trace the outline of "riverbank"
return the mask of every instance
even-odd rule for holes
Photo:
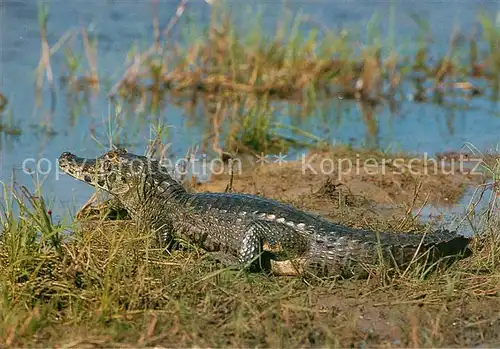
[[[193,245],[168,255],[155,249],[150,239],[125,220],[94,222],[90,230],[74,224],[66,226],[51,223],[39,200],[33,199],[34,209],[20,202],[24,219],[11,217],[3,221],[5,231],[0,245],[1,315],[1,344],[6,347],[32,346],[97,347],[174,347],[222,347],[371,346],[406,347],[410,346],[459,347],[499,343],[500,324],[496,310],[500,305],[500,270],[498,230],[493,217],[481,240],[472,241],[473,256],[458,262],[446,270],[423,277],[417,273],[388,274],[387,270],[375,268],[368,280],[337,280],[276,277],[225,270]],[[345,175],[342,186],[317,175],[299,176],[297,162],[259,166],[233,176],[231,191],[258,193],[292,203],[297,206],[345,224],[377,231],[387,230],[402,231],[427,228],[415,219],[408,208],[422,201],[431,193],[430,201],[455,200],[460,196],[460,186],[473,183],[470,174],[436,175],[422,176],[420,184],[414,184],[409,174],[387,180]],[[311,153],[323,156],[309,163],[314,170],[326,158],[390,159],[409,157],[340,148],[329,152]],[[191,190],[218,191],[227,187],[229,178],[221,175],[202,185],[190,185]],[[396,203],[382,215],[376,203]],[[57,239],[63,232],[72,232],[67,241]],[[33,238],[38,231],[42,231],[42,241]],[[422,189],[414,195],[416,186]]]

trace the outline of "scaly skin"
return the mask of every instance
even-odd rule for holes
[[[126,209],[133,220],[156,233],[161,243],[168,245],[177,237],[198,245],[228,265],[264,268],[280,275],[294,275],[308,273],[347,277],[364,275],[364,264],[375,264],[382,258],[393,265],[405,267],[413,260],[423,256],[427,262],[434,262],[443,257],[470,255],[468,244],[470,239],[445,230],[426,235],[382,233],[378,234],[340,225],[281,203],[255,195],[220,193],[189,193],[167,173],[167,169],[156,160],[128,153],[124,148],[110,151],[95,159],[80,158],[66,151],[59,157],[59,166],[66,173],[93,186],[109,192]]]

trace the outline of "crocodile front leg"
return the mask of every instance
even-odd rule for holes
[[[98,202],[98,197],[94,194],[85,205],[82,206],[82,207],[76,215],[76,218],[79,219],[87,217],[98,217],[106,219],[115,220],[119,220],[130,219],[130,216],[128,212],[119,200],[113,197],[112,197],[101,202]]]
[[[113,197],[112,198],[107,200],[102,204],[102,208],[106,209],[107,210],[106,215],[111,219],[118,220],[123,219],[127,219],[131,218],[129,213],[122,203],[117,199]]]

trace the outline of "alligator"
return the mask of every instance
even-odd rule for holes
[[[129,214],[132,220],[153,232],[161,245],[172,246],[173,241],[182,239],[200,247],[225,266],[270,272],[275,275],[304,275],[312,273],[318,276],[359,277],[367,274],[367,266],[377,264],[382,260],[397,268],[405,268],[422,260],[427,265],[438,265],[445,260],[456,260],[470,255],[469,238],[448,230],[439,230],[429,234],[377,232],[355,229],[335,223],[320,216],[300,210],[293,206],[257,195],[234,193],[191,192],[169,174],[168,169],[159,160],[130,153],[123,147],[106,152],[97,158],[81,158],[69,152],[62,153],[58,160],[59,166],[64,173],[109,193]]]

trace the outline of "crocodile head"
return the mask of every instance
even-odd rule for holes
[[[166,191],[164,190],[171,186],[179,187],[179,185],[168,173],[168,169],[162,165],[159,161],[142,156],[129,153],[123,148],[109,151],[96,158],[81,158],[69,152],[65,152],[61,154],[58,160],[58,164],[63,172],[73,177],[97,188],[103,189],[116,197],[127,206],[131,206],[144,204],[145,195],[152,194],[158,190]]]

